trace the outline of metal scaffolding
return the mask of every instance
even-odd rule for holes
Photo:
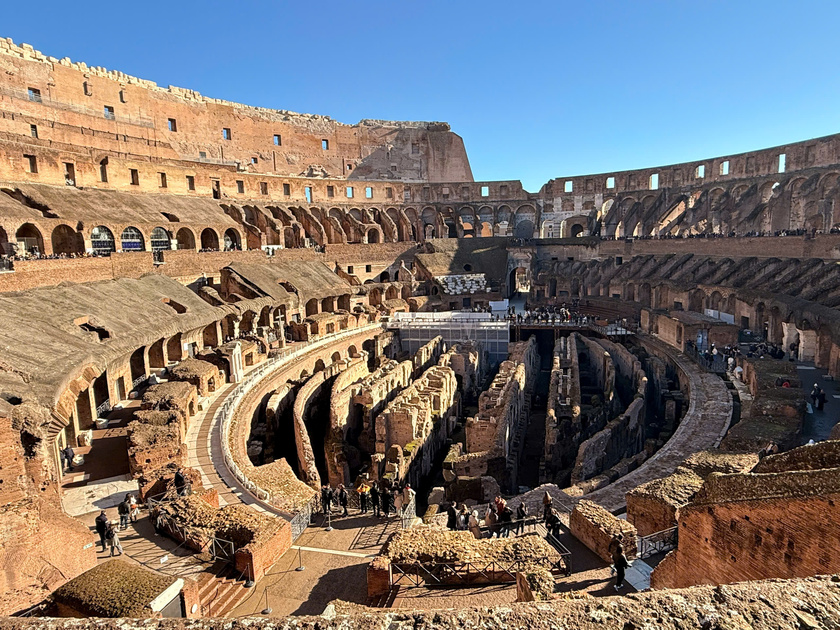
[[[459,341],[474,341],[480,343],[491,364],[497,364],[507,359],[510,334],[508,321],[495,319],[491,313],[453,312],[431,312],[429,313],[396,313],[387,325],[389,329],[395,329],[399,331],[402,350],[411,354],[415,353],[423,345],[439,334],[449,346]]]

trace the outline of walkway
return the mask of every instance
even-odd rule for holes
[[[638,468],[601,489],[587,494],[581,498],[596,502],[613,513],[623,512],[626,506],[625,493],[648,481],[672,474],[687,456],[699,451],[717,448],[729,427],[733,408],[731,396],[723,380],[718,376],[703,370],[687,357],[657,339],[647,336],[639,336],[644,344],[654,346],[670,355],[689,380],[690,391],[689,408],[672,437],[651,457]]]

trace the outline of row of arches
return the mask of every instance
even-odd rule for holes
[[[196,235],[190,228],[182,227],[174,233],[162,227],[156,227],[151,230],[148,241],[140,229],[133,226],[127,226],[120,232],[118,240],[110,228],[104,225],[96,225],[89,233],[88,245],[83,232],[65,224],[55,226],[49,236],[49,249],[40,228],[32,223],[24,223],[14,232],[14,242],[19,253],[39,254],[50,253],[58,255],[84,254],[87,250],[102,256],[118,251],[128,252],[143,251],[161,251],[174,249],[185,250],[195,250],[197,243]],[[233,250],[242,248],[239,232],[231,227],[220,236],[218,231],[209,227],[202,230],[199,237],[200,248],[206,250]],[[0,227],[0,246],[9,240],[5,230]]]

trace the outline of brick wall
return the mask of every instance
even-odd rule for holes
[[[622,533],[625,553],[629,558],[636,556],[636,529],[632,524],[616,517],[605,509],[590,501],[582,500],[575,506],[570,517],[569,527],[572,535],[585,545],[603,560],[611,564],[612,558],[607,550],[614,534]]]

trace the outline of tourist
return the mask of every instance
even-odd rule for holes
[[[528,510],[526,505],[521,500],[518,507],[517,506],[516,515],[517,522],[516,527],[516,534],[518,535],[524,532],[525,520],[528,514]]]
[[[561,521],[558,512],[550,507],[549,512],[545,520],[548,534],[556,538],[560,537],[560,527]]]
[[[448,505],[447,512],[447,529],[454,532],[457,528],[457,511],[454,503]]]
[[[359,487],[357,491],[359,495],[360,507],[360,512],[364,514],[368,512],[368,500],[370,488],[368,487],[366,483],[362,482]]]
[[[407,482],[403,490],[403,503],[406,508],[412,504],[415,500],[416,493]]]
[[[553,500],[551,496],[548,491],[545,492],[543,499],[544,512],[543,513],[543,519],[547,520],[551,510],[552,506]]]
[[[129,504],[129,517],[131,522],[136,523],[138,519],[139,515],[139,505],[136,498],[131,492],[126,495],[126,499]]]
[[[127,529],[130,512],[129,504],[127,498],[118,504],[118,512],[120,520],[120,524],[119,527],[121,531]]]
[[[104,552],[106,548],[106,534],[108,527],[108,518],[104,509],[102,510],[95,520],[95,528],[100,537],[100,541],[102,546],[102,551]]]
[[[469,517],[468,526],[469,530],[473,535],[477,539],[481,539],[482,536],[480,528],[478,511],[474,510]]]
[[[485,524],[488,529],[489,538],[493,538],[495,534],[498,535],[498,531],[497,526],[498,519],[497,512],[493,508],[488,506],[487,510],[485,514]]]
[[[329,513],[331,508],[332,494],[331,490],[328,485],[323,485],[321,491],[321,502],[323,514],[326,515]]]
[[[396,515],[401,517],[403,509],[403,495],[399,488],[394,488],[392,492],[393,497],[393,501]]]
[[[342,510],[342,516],[347,518],[348,514],[348,508],[349,496],[343,484],[339,484],[338,489],[338,502]]]
[[[613,535],[608,547],[608,552],[612,560],[611,570],[612,574],[615,574],[615,565],[620,551],[623,551],[623,534],[619,532],[619,533]]]
[[[386,487],[383,487],[380,494],[381,501],[382,515],[386,518],[390,516],[392,495],[390,489]]]
[[[179,467],[176,472],[174,478],[174,483],[178,496],[186,496],[187,492],[187,483],[186,478],[181,467]]]
[[[615,590],[619,591],[622,587],[624,583],[626,567],[629,567],[629,563],[624,553],[623,548],[619,547],[618,552],[614,560],[614,567],[616,574],[616,583],[614,586]]]
[[[466,505],[462,504],[458,513],[457,520],[457,529],[460,531],[466,531],[469,527],[469,518],[470,514],[468,509]]]
[[[498,516],[500,525],[500,537],[509,537],[512,525],[513,515],[513,510],[505,504]]]
[[[73,471],[73,462],[75,455],[74,451],[71,446],[68,444],[62,451],[62,458],[66,464],[67,472]]]
[[[374,481],[370,488],[370,496],[371,504],[375,518],[380,516],[380,495],[378,485],[378,483]]]
[[[118,555],[122,555],[123,551],[117,532],[109,520],[106,531],[105,537],[110,546],[110,556],[113,557],[115,550],[118,550]]]

